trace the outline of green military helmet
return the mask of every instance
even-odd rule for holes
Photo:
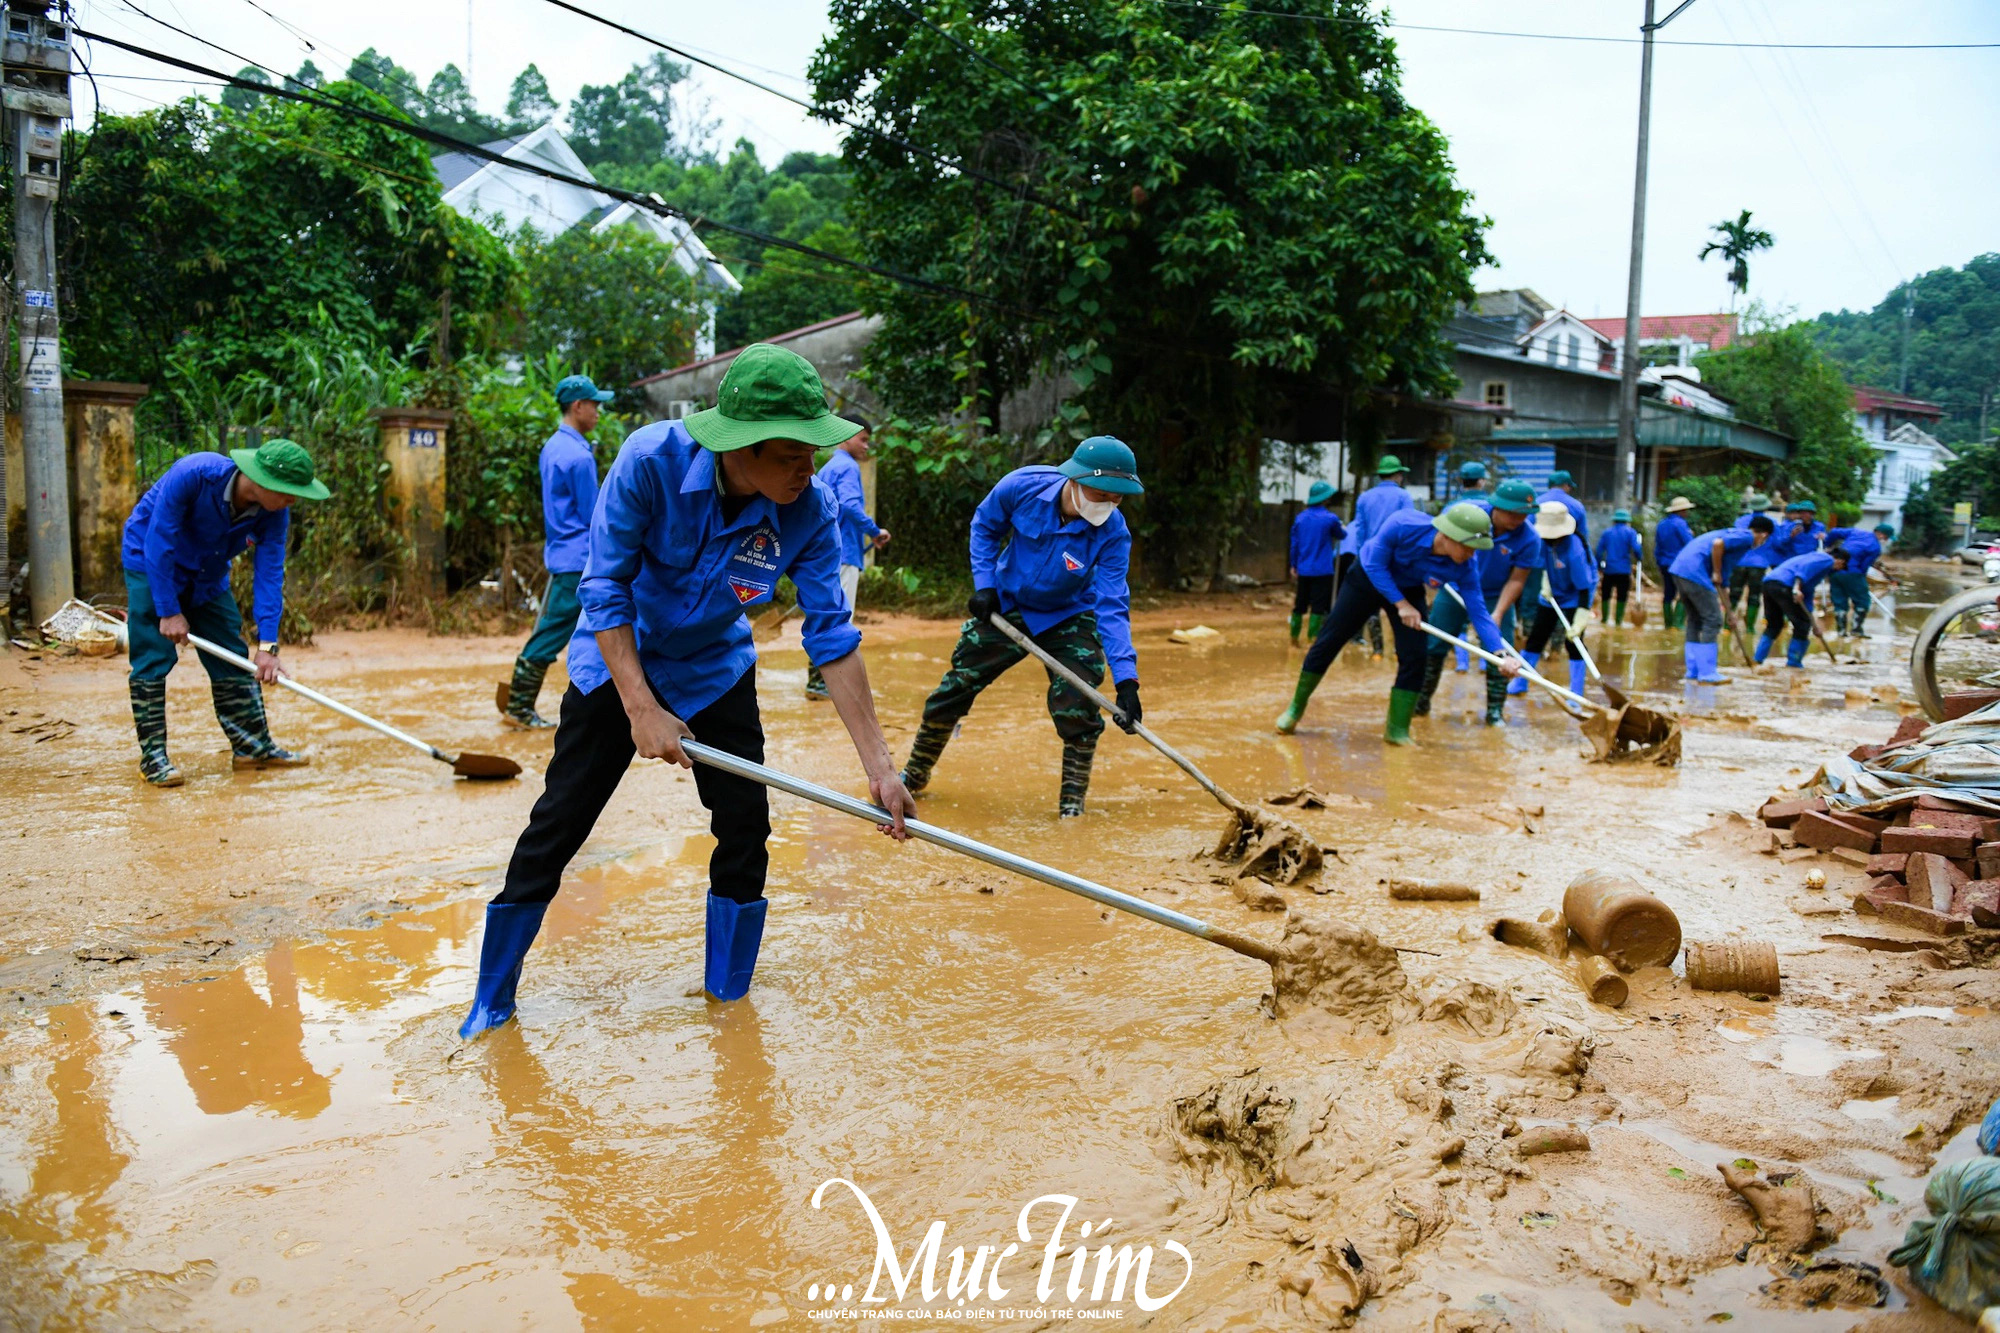
[[[1528,482],[1518,479],[1510,479],[1500,483],[1491,496],[1491,503],[1494,508],[1525,515],[1534,512],[1538,502],[1533,488]]]
[[[1551,471],[1548,475],[1547,482],[1550,487],[1566,486],[1573,484],[1572,474],[1566,470],[1559,469]]]
[[[1123,441],[1108,435],[1088,437],[1076,447],[1070,459],[1059,465],[1058,469],[1065,477],[1096,490],[1125,495],[1144,494],[1144,488],[1138,477],[1134,453]]]
[[[1490,515],[1476,504],[1461,502],[1449,506],[1431,521],[1434,529],[1474,550],[1488,550],[1493,546]]]
[[[1337,492],[1331,484],[1324,480],[1315,480],[1310,486],[1307,501],[1308,506],[1319,506],[1333,499]]]
[[[1484,463],[1474,460],[1460,464],[1458,471],[1459,479],[1463,482],[1484,481],[1488,474],[1487,469]]]
[[[728,452],[778,438],[818,447],[830,447],[851,438],[864,428],[833,414],[827,405],[822,380],[813,365],[797,353],[764,342],[745,347],[731,362],[719,386],[716,406],[685,417],[683,425],[696,442],[711,452]]]
[[[1629,509],[1619,508],[1613,511],[1612,518],[1614,522],[1631,522],[1631,516]]]
[[[1376,475],[1385,477],[1408,472],[1407,468],[1395,454],[1383,455],[1377,466]]]
[[[230,451],[230,457],[237,467],[255,483],[268,490],[310,500],[325,500],[331,493],[316,477],[312,458],[302,446],[288,439],[276,438],[264,442],[258,449],[238,449]]]
[[[1816,503],[1810,499],[1801,499],[1786,505],[1786,512],[1802,512],[1816,515]]]

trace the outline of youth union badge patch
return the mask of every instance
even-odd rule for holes
[[[1062,556],[1065,569],[1070,572],[1078,572],[1085,568],[1083,564],[1072,555],[1065,551]]]
[[[729,587],[738,599],[739,604],[746,605],[770,594],[773,585],[755,582],[731,575],[727,580]]]

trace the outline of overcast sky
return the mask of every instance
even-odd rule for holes
[[[1727,307],[1721,263],[1695,259],[1711,225],[1748,207],[1778,245],[1752,262],[1751,297],[1805,313],[1872,306],[1899,280],[2000,246],[2000,50],[1772,50],[1668,44],[2000,42],[2000,5],[1990,0],[1699,0],[1663,31],[1656,55],[1645,312],[1688,313]],[[1500,265],[1478,275],[1481,287],[1526,286],[1586,317],[1623,313],[1640,59],[1637,42],[1558,41],[1420,30],[1419,25],[1635,39],[1644,0],[1406,0],[1392,8],[1408,94],[1448,135],[1458,173],[1493,226],[1488,242]],[[583,83],[612,82],[653,48],[537,0],[130,0],[79,0],[80,24],[222,69],[242,63],[147,21],[132,5],[259,63],[290,72],[308,57],[333,74],[371,44],[426,80],[447,61],[468,70],[483,108],[499,114],[515,73],[533,60],[565,103]],[[801,96],[810,55],[828,31],[823,0],[586,0],[586,6]],[[837,136],[795,106],[710,71],[698,71],[699,88],[722,123],[722,143],[746,136],[770,162],[795,149],[836,150]],[[92,61],[107,108],[130,112],[173,99],[187,87],[161,78],[173,72],[111,48],[98,48]]]

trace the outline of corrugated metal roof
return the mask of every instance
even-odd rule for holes
[[[448,193],[483,168],[490,165],[485,159],[462,152],[455,151],[443,153],[432,158],[432,165],[439,178],[442,192]],[[495,153],[504,153],[527,137],[527,133],[491,141],[480,146]]]

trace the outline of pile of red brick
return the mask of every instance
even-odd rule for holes
[[[1941,797],[1925,794],[1887,820],[1828,810],[1824,799],[1768,802],[1759,813],[1766,827],[1786,829],[1797,845],[1820,849],[1863,866],[1872,879],[1854,898],[1855,911],[1941,935],[1961,934],[1971,925],[2000,928],[2000,817],[1965,808]]]
[[[1902,718],[1894,732],[1884,744],[1861,744],[1849,752],[1849,757],[1858,761],[1871,760],[1908,742],[1916,740],[1932,723],[1922,713]],[[1957,720],[2000,700],[2000,689],[1978,689],[1947,694],[1943,697],[1944,721]]]

